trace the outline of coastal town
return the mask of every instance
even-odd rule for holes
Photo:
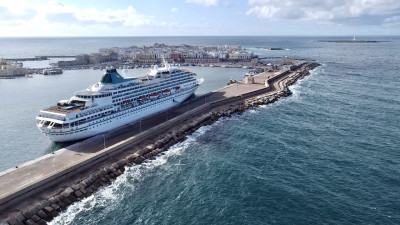
[[[100,65],[105,63],[109,64],[115,63],[125,65],[129,67],[136,66],[147,66],[162,63],[164,59],[167,63],[195,64],[207,64],[232,61],[230,62],[246,61],[250,61],[257,57],[251,51],[244,49],[237,45],[229,46],[228,45],[207,47],[203,46],[179,45],[168,45],[155,43],[153,46],[145,46],[139,47],[135,46],[124,48],[115,47],[113,48],[100,48],[98,53],[77,55],[74,61],[62,61],[58,62],[58,67],[66,67],[82,65]]]
[[[169,45],[156,43],[152,45],[139,47],[138,46],[124,47],[102,48],[96,53],[82,54],[75,56],[57,56],[60,60],[52,63],[46,68],[27,68],[23,67],[24,61],[37,61],[48,60],[56,56],[39,56],[34,58],[16,59],[0,59],[1,66],[0,71],[0,77],[5,78],[11,78],[17,76],[23,76],[27,74],[41,74],[48,75],[61,74],[63,70],[88,69],[104,69],[110,66],[122,69],[148,68],[154,65],[162,64],[164,60],[169,63],[176,64],[183,66],[200,66],[236,68],[253,69],[258,68],[263,70],[274,70],[284,66],[289,67],[298,63],[301,61],[284,57],[266,60],[262,60],[250,50],[243,48],[239,45],[200,46],[184,45]],[[283,50],[280,48],[269,48],[269,50]]]

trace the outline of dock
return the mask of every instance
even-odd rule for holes
[[[41,211],[45,213],[46,217],[34,217],[40,221],[49,220],[58,214],[57,212],[70,203],[92,193],[85,193],[88,189],[82,189],[82,185],[90,187],[89,192],[108,182],[101,182],[94,173],[108,173],[106,168],[110,168],[109,174],[117,175],[123,173],[124,166],[117,165],[118,160],[124,160],[125,164],[134,163],[139,163],[145,159],[150,158],[183,138],[177,137],[178,129],[182,130],[182,134],[187,133],[189,129],[193,129],[204,123],[184,126],[185,123],[193,123],[193,117],[201,122],[210,121],[213,115],[219,115],[223,107],[231,106],[259,96],[277,96],[299,77],[306,72],[317,67],[316,63],[306,62],[291,70],[272,72],[264,72],[254,76],[254,83],[237,82],[205,95],[189,100],[178,106],[124,126],[115,130],[90,138],[23,164],[0,173],[0,221],[6,221],[10,224],[22,224]],[[66,203],[62,201],[61,196],[69,199]],[[61,207],[51,201],[62,203]],[[165,137],[162,141],[160,137]],[[111,180],[116,178],[111,176]],[[163,145],[162,142],[168,143]]]

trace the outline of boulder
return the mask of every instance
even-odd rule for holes
[[[55,211],[53,210],[55,209],[50,206],[46,206],[43,210],[46,214],[51,214],[51,212]]]
[[[105,167],[103,170],[107,173],[105,174],[111,174],[109,173],[113,172],[111,168],[109,167]]]
[[[82,197],[83,195],[83,193],[81,191],[77,190],[74,192],[75,197],[79,198],[78,199]]]
[[[59,211],[61,207],[57,204],[52,204],[51,207],[53,208],[57,211]],[[36,221],[35,220],[35,222],[36,222]]]
[[[91,195],[94,191],[91,187],[87,187],[86,189],[87,193],[87,196]]]
[[[15,219],[16,218],[18,222],[23,223],[26,219],[23,215],[22,213],[18,213],[15,215]]]
[[[98,177],[96,173],[92,173],[89,177],[90,178],[88,178],[91,183],[93,183]]]
[[[71,194],[68,198],[71,202],[70,204],[72,204],[72,203],[77,201],[78,200],[75,196]]]
[[[114,163],[110,165],[112,166],[111,167],[115,169],[116,170],[118,170],[120,166],[119,167],[118,163]]]
[[[36,223],[39,225],[47,225],[47,223],[42,219]]]
[[[61,193],[63,197],[67,198],[75,191],[70,187],[67,188]]]
[[[79,186],[76,184],[72,185],[71,188],[75,191],[79,189]]]
[[[91,185],[90,181],[88,180],[90,179],[84,179],[84,181],[83,179],[81,183],[84,187],[85,188]]]
[[[146,154],[146,150],[145,149],[141,149],[136,152],[139,156],[144,156],[142,155]]]
[[[39,210],[37,214],[39,217],[45,220],[49,219],[48,218],[47,214],[42,210]]]
[[[15,217],[10,217],[7,219],[7,223],[10,225],[19,225],[24,223],[20,223]]]
[[[66,208],[68,205],[66,203],[62,202],[58,203],[59,207],[60,205],[61,210]]]
[[[27,220],[29,219],[34,215],[29,212],[31,211],[23,211],[22,214],[25,218]]]
[[[105,178],[109,181],[107,182],[112,182],[113,180],[113,179],[110,175],[106,175]]]
[[[106,182],[101,179],[100,179],[96,182],[98,182],[103,186],[107,185],[107,182]]]
[[[119,166],[119,168],[125,167],[126,165],[126,164],[123,159],[119,160],[117,163]]]
[[[135,161],[135,164],[140,164],[141,163],[146,159],[144,157],[140,156],[141,157],[137,157]]]
[[[102,177],[108,174],[106,170],[104,168],[102,169],[98,172],[97,173],[98,177]]]
[[[127,158],[130,163],[134,163],[134,162],[136,158],[136,156],[135,156],[132,154],[127,157]]]
[[[114,172],[114,175],[117,177],[121,175],[123,173],[119,170],[118,170]]]
[[[61,195],[55,195],[57,196],[53,196],[60,202],[63,202],[63,200],[65,197]]]
[[[159,154],[159,151],[155,150],[154,149],[151,153],[152,156],[155,156]]]
[[[124,160],[123,158],[123,162],[125,166],[131,166],[132,165],[126,157]]]
[[[27,220],[25,222],[26,225],[36,225],[36,223],[31,219]]]
[[[68,198],[64,198],[62,202],[66,204],[67,205],[73,204],[72,203],[72,201]]]
[[[93,192],[97,190],[99,188],[95,185],[93,183],[90,187],[93,191]],[[112,172],[112,174],[113,174],[113,173]]]
[[[50,204],[54,204],[60,202],[58,199],[53,196],[52,197],[48,199],[48,201]]]
[[[153,144],[149,144],[151,145],[147,145],[146,148],[147,149],[151,151],[155,149],[155,145]]]
[[[39,217],[40,216],[35,215],[33,215],[31,219],[36,223],[42,219]]]
[[[42,202],[41,204],[40,202],[39,207],[35,207],[37,206],[28,209],[27,211],[29,211],[31,215],[33,215],[37,213],[42,207],[40,206],[43,206],[44,207]],[[48,201],[44,200],[44,201],[48,203]]]
[[[96,180],[93,185],[97,187],[97,189],[101,187],[102,187],[102,185],[99,180]],[[117,171],[119,171],[118,169]],[[122,173],[121,172],[121,174],[122,174]]]

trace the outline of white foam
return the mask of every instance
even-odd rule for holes
[[[258,113],[259,111],[252,109],[251,110],[250,108],[249,113],[254,114]]]

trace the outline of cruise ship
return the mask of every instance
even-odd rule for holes
[[[196,74],[184,69],[177,67],[173,67],[165,62],[163,67],[154,66],[146,76],[135,78],[123,77],[114,69],[107,69],[100,81],[84,90],[76,92],[75,95],[68,100],[61,100],[56,105],[40,111],[40,115],[36,117],[36,123],[41,132],[55,142],[63,142],[79,140],[83,139],[103,133],[148,116],[168,109],[181,103],[190,97],[198,87],[200,83],[196,78]]]

